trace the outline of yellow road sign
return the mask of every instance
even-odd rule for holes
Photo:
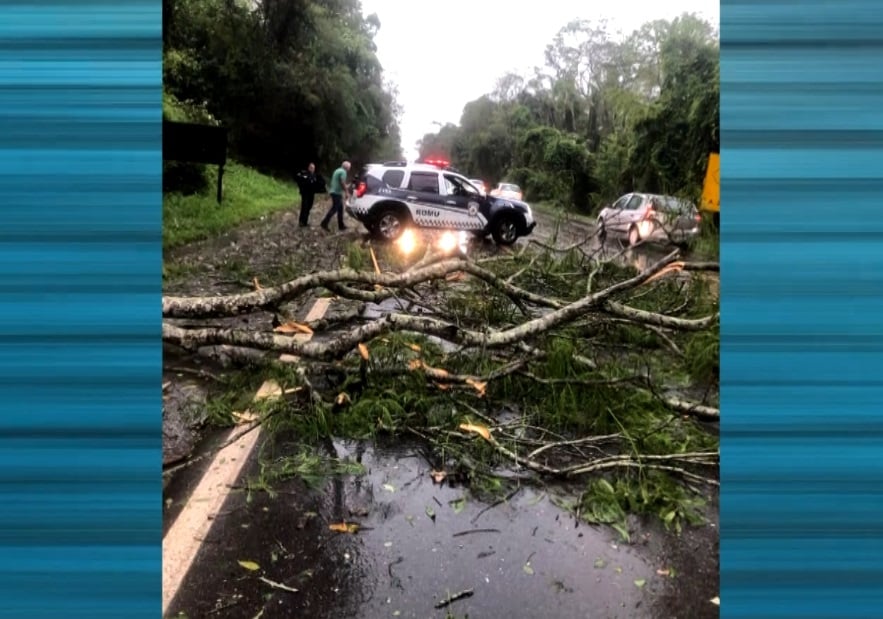
[[[720,162],[718,153],[711,153],[709,156],[707,169],[702,191],[701,208],[706,211],[720,213]]]

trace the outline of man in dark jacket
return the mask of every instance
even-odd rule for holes
[[[322,194],[327,192],[324,179],[321,175],[316,173],[314,163],[310,163],[305,171],[301,171],[296,177],[296,182],[298,186],[301,197],[301,204],[299,218],[299,223],[301,227],[308,227],[308,222],[310,211],[313,205],[315,194]]]

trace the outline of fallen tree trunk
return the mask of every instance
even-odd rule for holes
[[[215,318],[253,312],[258,310],[275,308],[312,289],[326,288],[347,297],[365,301],[378,302],[393,295],[393,291],[382,288],[405,289],[458,272],[469,273],[501,291],[508,296],[541,306],[552,308],[563,307],[560,302],[523,290],[467,259],[448,259],[402,273],[381,273],[343,269],[321,272],[303,276],[277,286],[234,295],[195,297],[163,296],[162,313],[164,318]],[[608,295],[641,285],[676,259],[678,252],[674,251],[635,277],[598,293]],[[699,270],[711,270],[710,263],[697,263],[693,269],[688,263],[684,263],[684,269]],[[353,287],[359,284],[375,287],[373,291],[359,290]]]
[[[277,334],[219,328],[183,329],[168,323],[163,324],[163,339],[187,350],[195,350],[200,346],[225,344],[277,351],[312,358],[341,357],[361,343],[392,331],[412,331],[435,336],[464,347],[496,348],[514,344],[580,318],[590,311],[603,306],[613,295],[639,286],[675,259],[677,252],[673,252],[634,277],[614,284],[538,317],[501,331],[478,332],[435,318],[392,313],[338,335],[329,340],[301,342],[292,337]],[[386,277],[346,270],[314,274],[279,287],[270,295],[271,289],[227,297],[183,299],[175,298],[164,300],[164,309],[172,315],[194,315],[198,311],[214,316],[217,312],[238,310],[278,301],[295,291],[312,285],[338,283],[339,279],[357,279],[363,283],[392,282],[398,285],[409,285],[468,267],[464,261],[446,261],[404,277],[394,276]]]
[[[297,297],[308,290],[325,287],[331,284],[357,283],[399,288],[410,287],[423,282],[439,278],[462,269],[469,262],[459,259],[454,259],[437,263],[419,270],[399,274],[370,272],[345,269],[320,272],[300,277],[275,287],[265,288],[242,294],[208,297],[179,297],[173,296],[163,297],[162,308],[163,316],[169,318],[204,318],[230,316],[276,307]]]

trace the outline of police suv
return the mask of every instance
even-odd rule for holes
[[[389,162],[367,165],[346,208],[347,212],[362,223],[374,235],[385,240],[396,240],[407,226],[431,229],[469,231],[481,237],[491,234],[496,244],[511,245],[520,237],[530,235],[536,224],[530,208],[526,202],[483,195],[466,177],[449,168],[445,162],[432,161],[421,163]]]

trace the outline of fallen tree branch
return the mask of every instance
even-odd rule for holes
[[[533,459],[541,453],[550,449],[578,446],[589,444],[595,444],[622,438],[622,434],[614,434],[610,435],[594,436],[571,440],[566,440],[548,443],[534,450],[527,455],[528,459]]]
[[[719,482],[711,478],[703,477],[679,467],[667,465],[649,463],[628,459],[612,461],[599,462],[588,464],[569,473],[567,477],[573,477],[590,473],[595,473],[607,470],[619,468],[635,468],[647,470],[656,470],[676,473],[682,476],[686,479],[689,479],[710,485],[719,486]]]
[[[600,458],[591,463],[576,465],[559,470],[559,475],[570,476],[576,476],[620,463],[633,463],[640,465],[659,462],[663,463],[676,462],[690,464],[717,465],[719,452],[694,452],[690,453],[633,456],[626,454]]]
[[[460,271],[470,274],[503,292],[526,314],[526,309],[520,304],[522,300],[541,307],[562,309],[568,306],[558,301],[528,291],[514,285],[472,261],[458,258],[437,261],[418,269],[413,269],[400,274],[380,273],[342,269],[311,274],[274,287],[261,289],[241,294],[212,297],[163,297],[163,316],[167,318],[203,318],[227,316],[275,307],[294,298],[310,289],[324,287],[340,296],[365,302],[380,302],[395,295],[394,288],[407,288]],[[672,262],[678,253],[673,252],[635,277],[610,287],[600,293],[613,292],[635,287],[649,280]],[[612,312],[627,318],[646,321],[664,327],[667,318],[670,325],[676,325],[675,321],[680,320],[612,303],[605,304]],[[347,283],[375,286],[374,290],[358,289]],[[684,321],[684,328],[703,329]],[[587,286],[587,294],[590,289],[593,272]]]
[[[510,284],[519,277],[525,272],[532,268],[540,256],[538,253],[533,255],[529,263],[524,267],[520,269],[511,275],[506,279],[506,283]]]
[[[230,316],[276,306],[293,299],[308,290],[346,282],[379,285],[383,287],[410,287],[422,282],[443,277],[448,274],[462,269],[466,261],[456,259],[443,261],[420,269],[399,274],[379,273],[349,269],[325,271],[303,276],[283,284],[246,293],[232,295],[208,297],[164,297],[162,303],[162,313],[165,318],[210,317]]]
[[[218,382],[222,382],[222,378],[206,370],[192,368],[181,366],[170,367],[168,371],[181,375],[186,374]]]
[[[548,385],[567,385],[598,386],[613,385],[625,383],[632,383],[644,379],[644,376],[637,375],[620,378],[610,379],[590,379],[568,378],[542,378],[530,372],[523,371],[518,373],[523,376],[530,379],[535,382]]]
[[[697,403],[688,401],[673,397],[662,397],[661,400],[667,406],[679,412],[708,421],[720,421],[720,409]]]
[[[492,272],[482,268],[473,262],[468,262],[462,270],[482,280],[506,294],[524,313],[526,313],[520,301],[524,300],[535,304],[541,306],[553,308],[558,308],[563,307],[561,303],[538,294],[535,294],[513,285],[506,280],[504,280]]]
[[[684,319],[630,307],[614,301],[607,301],[602,308],[613,315],[632,322],[673,330],[692,331],[700,331],[708,328],[719,320],[719,312],[700,319]]]
[[[325,287],[339,297],[370,303],[378,303],[394,296],[394,290],[388,289],[362,290],[340,283],[325,283]]]
[[[392,331],[413,331],[442,338],[464,347],[494,348],[508,346],[538,335],[563,324],[571,322],[608,301],[615,294],[639,286],[661,270],[678,255],[676,250],[633,278],[619,282],[541,316],[504,330],[486,333],[461,328],[448,322],[423,316],[392,313],[323,342],[314,341],[300,342],[291,337],[276,334],[258,333],[232,329],[199,329],[187,330],[163,323],[163,339],[192,351],[200,345],[227,344],[253,347],[264,350],[273,350],[310,358],[322,358],[342,356],[361,343]],[[206,310],[213,299],[197,299],[199,307]],[[450,263],[440,263],[447,270],[454,266]],[[349,271],[353,274],[368,278],[368,274]],[[456,265],[462,268],[465,263],[459,260]],[[237,298],[248,297],[254,293],[250,293]],[[221,302],[220,307],[231,307]],[[257,294],[267,292],[261,289]]]
[[[493,429],[489,429],[487,435],[479,439],[486,441],[497,451],[511,460],[517,465],[539,473],[557,477],[570,478],[590,473],[617,468],[639,468],[661,470],[682,473],[686,477],[706,483],[717,484],[714,480],[703,478],[680,467],[672,466],[676,464],[688,464],[716,466],[719,459],[719,452],[698,452],[674,454],[632,456],[627,454],[603,457],[588,463],[584,463],[562,468],[553,467],[539,462],[531,454],[523,456],[501,444],[493,437]],[[449,435],[464,438],[468,436],[459,432],[448,432]],[[541,451],[534,450],[533,455]]]
[[[315,332],[327,330],[335,325],[347,323],[360,319],[366,308],[366,303],[361,303],[357,306],[341,312],[337,312],[330,316],[325,316],[314,321],[305,324]]]
[[[588,276],[586,283],[586,293],[591,293],[593,281],[596,276],[606,264],[610,264],[622,256],[630,250],[630,246],[625,246],[613,255],[603,260],[598,260],[595,266]]]

